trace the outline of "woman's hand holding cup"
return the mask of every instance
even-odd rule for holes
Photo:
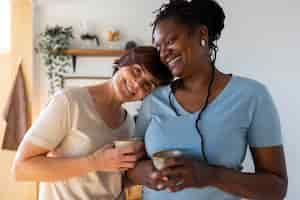
[[[89,156],[89,160],[94,171],[108,171],[112,172],[121,171],[125,171],[127,170],[135,167],[138,160],[140,160],[145,155],[145,151],[143,142],[139,142],[123,147],[115,147],[115,145],[111,144],[106,145]]]

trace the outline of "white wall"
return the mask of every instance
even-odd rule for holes
[[[299,12],[300,2],[296,0],[274,1],[263,1],[259,0],[245,1],[228,1],[222,0],[221,3],[224,7],[227,16],[225,29],[219,44],[220,48],[217,65],[226,72],[254,78],[266,84],[270,90],[273,96],[281,117],[284,142],[288,166],[289,180],[289,189],[287,199],[294,200],[300,195],[298,188],[300,175],[297,171],[300,167],[300,160],[297,155],[300,151],[297,142],[300,138],[298,131],[298,125],[300,121],[300,96],[296,85],[300,83],[298,76],[300,75],[299,47],[300,24],[299,26],[300,16]],[[119,27],[125,36],[125,41],[129,38],[137,40],[149,45],[151,32],[149,25],[151,21],[152,11],[161,4],[164,0],[109,0],[50,0],[40,0],[35,8],[35,33],[37,34],[43,30],[46,24],[73,25],[77,29],[79,21],[86,20],[101,27],[112,25]],[[111,59],[104,61],[99,58],[81,58],[78,65],[78,73],[93,74],[101,74],[109,72]],[[46,100],[46,79],[37,58],[35,68],[40,77],[40,83],[36,85],[41,95],[41,104]],[[108,67],[105,69],[100,67],[104,65]]]
[[[75,31],[75,35],[78,35],[79,27],[80,22],[84,21],[88,22],[88,26],[98,34],[102,31],[111,26],[118,28],[121,31],[122,43],[129,40],[134,40],[141,44],[151,44],[151,29],[152,11],[161,4],[162,0],[153,0],[149,1],[133,0],[128,1],[114,0],[106,1],[108,0],[50,0],[35,0],[35,30],[36,36],[45,29],[46,25],[56,25],[56,24],[68,26],[72,25]],[[89,58],[83,57],[78,59],[77,74],[110,75],[111,75],[111,64],[114,58]],[[40,60],[36,58],[36,65],[41,77],[38,81],[36,85],[40,85],[41,99],[42,105],[46,100],[47,96],[45,71],[44,68],[40,70]]]
[[[228,1],[222,0],[227,16],[227,21],[223,36],[219,43],[220,47],[220,55],[218,59],[218,65],[227,72],[236,73],[257,79],[266,84],[273,96],[281,117],[283,136],[288,167],[289,183],[289,187],[287,199],[292,200],[298,199],[300,194],[299,187],[300,174],[298,170],[300,167],[300,161],[299,157],[300,149],[297,143],[300,138],[299,132],[300,114],[300,96],[298,86],[300,83],[299,74],[300,76],[300,60],[299,62],[300,44],[299,40],[300,32],[300,27],[299,23],[300,17],[299,11],[300,7],[300,2],[296,0],[291,0],[281,1],[277,0],[273,1],[262,1],[258,0],[248,1]]]

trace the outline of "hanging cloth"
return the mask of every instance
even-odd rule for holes
[[[4,136],[2,136],[3,140],[1,148],[9,150],[17,150],[18,146],[20,143],[29,127],[28,99],[27,97],[25,84],[24,75],[22,69],[22,59],[20,59],[17,66],[17,72],[14,81],[12,89],[11,89],[9,97],[4,110],[4,120],[3,127],[4,131]]]

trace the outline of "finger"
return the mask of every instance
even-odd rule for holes
[[[102,150],[106,150],[114,148],[114,145],[112,144],[108,144],[104,145],[101,149]]]
[[[121,168],[127,168],[131,169],[135,167],[135,163],[133,162],[121,162],[119,166]]]
[[[162,190],[166,189],[166,186],[164,182],[158,179],[153,180],[152,178],[151,185],[157,190]]]
[[[159,172],[158,171],[155,171],[151,172],[148,176],[147,181],[146,179],[147,187],[148,187],[154,190],[158,190],[157,191],[165,189],[167,187],[164,185],[164,181],[159,177],[161,177]],[[155,170],[154,167],[153,170]]]
[[[116,167],[117,168],[113,168],[105,171],[109,172],[120,172],[120,168]]]
[[[144,151],[142,151],[136,154],[137,160],[139,160],[145,157],[146,156],[146,152]]]
[[[124,172],[124,171],[128,171],[128,168],[125,168],[121,167],[120,169],[119,167],[119,171]]]
[[[120,154],[124,155],[125,154],[132,154],[136,152],[135,146],[132,145],[132,146],[118,148]]]
[[[125,156],[121,156],[120,161],[123,162],[136,162],[138,159],[136,155],[123,155]]]
[[[184,159],[182,158],[170,158],[165,161],[163,169],[165,169],[171,167],[176,167],[183,166],[184,164]]]
[[[148,180],[145,181],[145,186],[147,186],[147,187],[152,189],[153,190],[159,191],[159,190],[154,182],[153,184],[153,181],[149,180]]]
[[[144,151],[145,149],[145,145],[143,141],[140,141],[138,142],[133,145],[135,149],[137,152],[140,151]]]
[[[122,154],[120,160],[123,161],[135,162],[145,157],[145,152],[138,152],[140,153],[132,154]]]
[[[171,178],[167,181],[164,183],[167,188],[173,188],[177,186],[179,185],[177,184],[183,184],[181,183],[185,180],[181,177],[173,177]]]
[[[155,180],[159,179],[160,175],[158,171],[153,171],[155,172],[150,173],[149,177],[153,180]]]
[[[167,188],[165,184],[162,182],[157,182],[156,185],[157,190],[163,190]]]
[[[145,147],[144,142],[140,141],[142,142],[138,142],[130,146],[122,148],[120,148],[122,154],[133,154],[141,152],[145,152]]]
[[[167,190],[170,192],[177,192],[183,190],[185,187],[186,189],[186,186],[184,182],[181,181],[177,183],[176,186],[172,187],[168,187]]]
[[[172,178],[176,177],[180,177],[184,174],[183,170],[185,169],[182,168],[167,168],[169,169],[165,169],[160,172],[161,176],[164,177]]]
[[[152,177],[152,179],[166,181],[168,181],[168,177],[163,175],[161,172],[162,171],[153,171],[151,175]]]

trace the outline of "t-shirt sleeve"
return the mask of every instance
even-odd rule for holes
[[[144,137],[148,126],[151,120],[151,97],[149,96],[145,98],[145,99],[142,103],[137,116],[135,129],[133,137]]]
[[[60,144],[65,136],[66,136],[68,132],[69,122],[69,104],[68,100],[66,96],[63,92],[56,93],[52,98],[48,104],[43,110],[38,118],[27,132],[25,135],[24,140],[27,140],[34,144],[50,150],[52,150]]]
[[[265,86],[261,85],[257,89],[255,97],[255,105],[253,111],[252,119],[248,133],[248,142],[251,147],[264,147],[282,145],[281,127],[280,122],[279,115],[276,108],[272,98],[269,92]]]

